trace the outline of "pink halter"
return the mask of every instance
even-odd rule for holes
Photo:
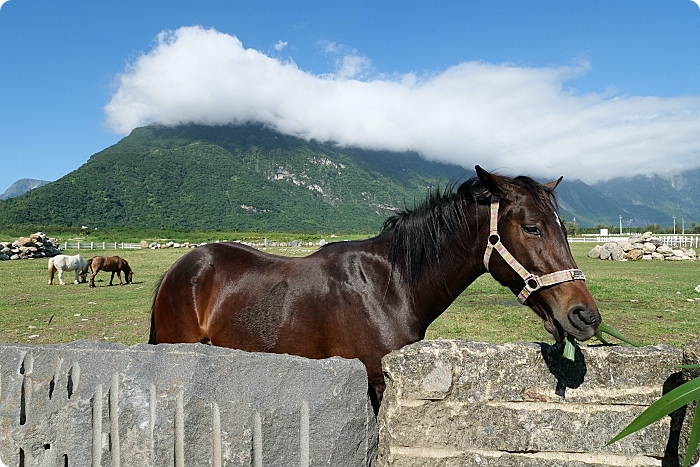
[[[578,269],[572,269],[555,272],[541,276],[534,275],[527,271],[507,250],[500,240],[497,227],[499,204],[499,197],[492,194],[491,203],[490,232],[483,261],[487,271],[489,271],[489,262],[491,254],[494,249],[511,267],[524,281],[525,286],[517,296],[518,300],[521,304],[525,303],[531,293],[540,289],[540,288],[552,286],[564,282],[579,280],[586,280],[582,271]]]

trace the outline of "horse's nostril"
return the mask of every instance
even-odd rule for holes
[[[598,315],[588,308],[582,306],[578,306],[573,308],[570,312],[570,318],[578,318],[582,322],[587,325],[596,325],[600,323]]]

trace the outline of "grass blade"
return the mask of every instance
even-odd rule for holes
[[[632,346],[637,347],[641,347],[642,345],[634,342],[630,340],[609,326],[602,322],[599,325],[599,334],[602,332],[606,333]]]
[[[624,429],[620,433],[606,444],[609,445],[659,420],[672,412],[696,399],[700,399],[700,378],[696,378],[683,384],[677,388],[669,392],[651,405],[641,414],[636,418]]]
[[[697,449],[700,438],[700,403],[696,403],[694,417],[684,462],[682,467],[687,467]]]
[[[572,336],[567,336],[563,352],[563,357],[571,361],[575,361],[575,338],[571,337]]]

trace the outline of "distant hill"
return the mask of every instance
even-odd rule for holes
[[[54,182],[19,197],[0,202],[0,221],[7,226],[38,224],[99,227],[116,226],[317,232],[322,231],[341,231],[350,232],[377,231],[392,212],[425,197],[428,186],[442,185],[463,176],[466,171],[458,166],[427,162],[415,153],[396,153],[339,148],[280,134],[257,125],[209,127],[192,125],[175,127],[151,125],[136,130],[116,144],[92,156],[83,166]]]
[[[673,176],[648,175],[625,178],[616,178],[605,182],[593,183],[592,187],[601,193],[613,199],[627,209],[630,214],[626,217],[623,213],[623,223],[632,222],[636,225],[656,224],[671,225],[675,215],[679,224],[682,217],[688,226],[691,221],[700,222],[700,186],[698,182],[700,178],[700,168],[694,168]]]
[[[458,182],[474,174],[473,169],[427,161],[414,152],[401,153],[344,148],[284,135],[258,125],[226,126],[215,127],[192,125],[169,127],[154,124],[135,130],[116,144],[92,156],[84,165],[60,179],[0,203],[0,225],[7,227],[37,226],[142,227],[146,228],[221,229],[297,232],[376,232],[391,213],[425,198],[428,187]],[[694,169],[672,177],[657,176],[624,178],[588,185],[578,180],[564,180],[557,189],[563,215],[580,226],[619,225],[619,216],[623,217],[623,226],[672,225],[674,215],[687,225],[700,220],[700,189],[694,181],[700,176],[700,169]]]
[[[12,184],[4,193],[0,195],[0,200],[3,200],[19,196],[31,190],[50,183],[51,182],[43,180],[27,179],[20,179]]]

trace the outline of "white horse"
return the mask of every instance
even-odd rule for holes
[[[49,258],[48,266],[49,278],[48,284],[52,286],[55,271],[58,270],[58,277],[61,285],[65,285],[62,279],[62,275],[64,271],[75,271],[75,284],[79,284],[79,277],[82,277],[82,282],[86,282],[87,269],[86,264],[80,255],[69,256],[61,254],[54,257]]]

